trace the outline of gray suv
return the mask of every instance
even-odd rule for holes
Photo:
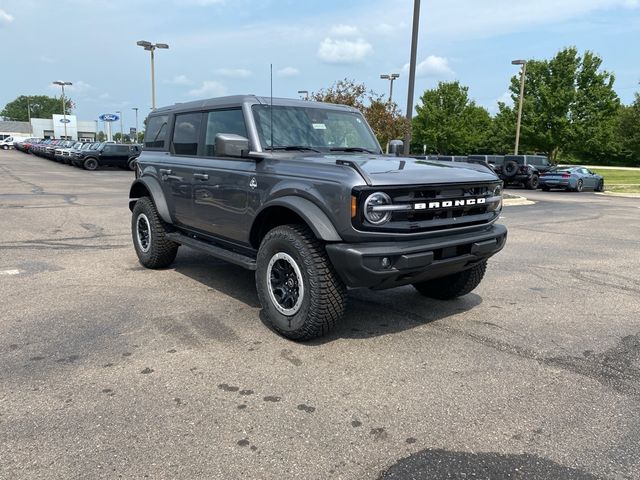
[[[502,207],[502,181],[484,165],[435,162],[384,154],[369,125],[358,110],[347,106],[305,101],[247,96],[234,96],[174,105],[153,111],[148,117],[143,150],[136,163],[136,178],[130,189],[133,246],[143,267],[164,268],[171,265],[181,244],[255,271],[256,287],[267,320],[276,331],[290,339],[305,340],[326,334],[344,315],[348,288],[384,289],[411,284],[424,296],[449,300],[470,292],[483,280],[487,259],[503,248],[508,234],[505,227],[496,223]]]

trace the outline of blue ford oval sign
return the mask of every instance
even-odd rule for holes
[[[108,122],[114,122],[119,120],[121,118],[116,114],[103,114],[99,116],[99,120],[101,121]]]
[[[63,118],[59,120],[61,124],[62,123],[67,124],[71,122],[71,120],[64,118]]]

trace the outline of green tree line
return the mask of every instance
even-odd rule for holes
[[[51,118],[53,114],[63,114],[62,97],[51,97],[43,95],[37,95],[29,96],[21,95],[14,100],[6,104],[4,108],[0,111],[0,116],[6,120],[19,121],[27,122],[29,118],[29,114],[33,118]],[[73,102],[65,95],[66,113],[71,115],[73,108]]]

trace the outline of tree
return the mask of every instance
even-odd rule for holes
[[[348,105],[359,109],[364,115],[374,132],[383,149],[391,139],[402,138],[407,128],[407,121],[402,115],[396,103],[383,100],[384,96],[371,91],[367,92],[366,85],[347,79],[336,82],[329,88],[312,93],[311,99],[315,101]]]
[[[30,108],[32,118],[50,118],[54,114],[63,114],[62,97],[50,97],[41,95],[31,96],[26,96],[22,95],[5,105],[4,109],[0,112],[0,116],[8,120],[19,121],[28,121],[29,117],[29,110]],[[67,115],[72,113],[73,103],[69,98],[65,96],[66,111]]]
[[[98,131],[100,132],[97,132],[96,138],[98,142],[104,142],[106,139],[106,134],[102,131]]]
[[[561,153],[577,155],[584,159],[595,159],[617,151],[616,130],[616,119],[620,104],[618,97],[613,88],[615,77],[607,71],[601,71],[602,59],[588,50],[581,58],[574,46],[560,51],[550,60],[530,60],[527,64],[520,145],[522,152],[545,152],[554,162]],[[515,123],[515,112],[519,99],[520,81],[519,76],[513,76],[510,88],[515,107],[501,106],[502,120],[513,117]]]
[[[416,107],[417,115],[413,120],[413,134],[414,142],[418,145],[426,145],[428,152],[449,155],[464,155],[472,153],[482,153],[487,151],[489,134],[491,126],[491,118],[487,110],[475,104],[468,96],[468,87],[462,85],[457,82],[439,82],[437,88],[425,91],[420,99],[421,104]]]
[[[621,156],[627,159],[629,164],[640,166],[640,93],[636,93],[634,103],[629,106],[621,107],[619,112],[618,133],[621,139]]]

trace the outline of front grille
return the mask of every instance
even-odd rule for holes
[[[354,227],[360,230],[384,232],[411,233],[426,232],[487,224],[495,220],[499,212],[496,203],[488,200],[495,199],[493,192],[498,183],[485,184],[425,186],[414,187],[410,189],[406,187],[392,187],[359,189],[353,193],[358,197],[359,213],[353,220]],[[404,211],[394,211],[389,222],[380,226],[376,226],[369,223],[364,216],[363,211],[365,198],[375,191],[382,191],[391,197],[393,205],[409,205],[412,209]],[[455,205],[455,200],[483,199],[488,203],[460,206]],[[426,206],[426,208],[416,209],[416,205]],[[452,207],[448,202],[454,203]]]

